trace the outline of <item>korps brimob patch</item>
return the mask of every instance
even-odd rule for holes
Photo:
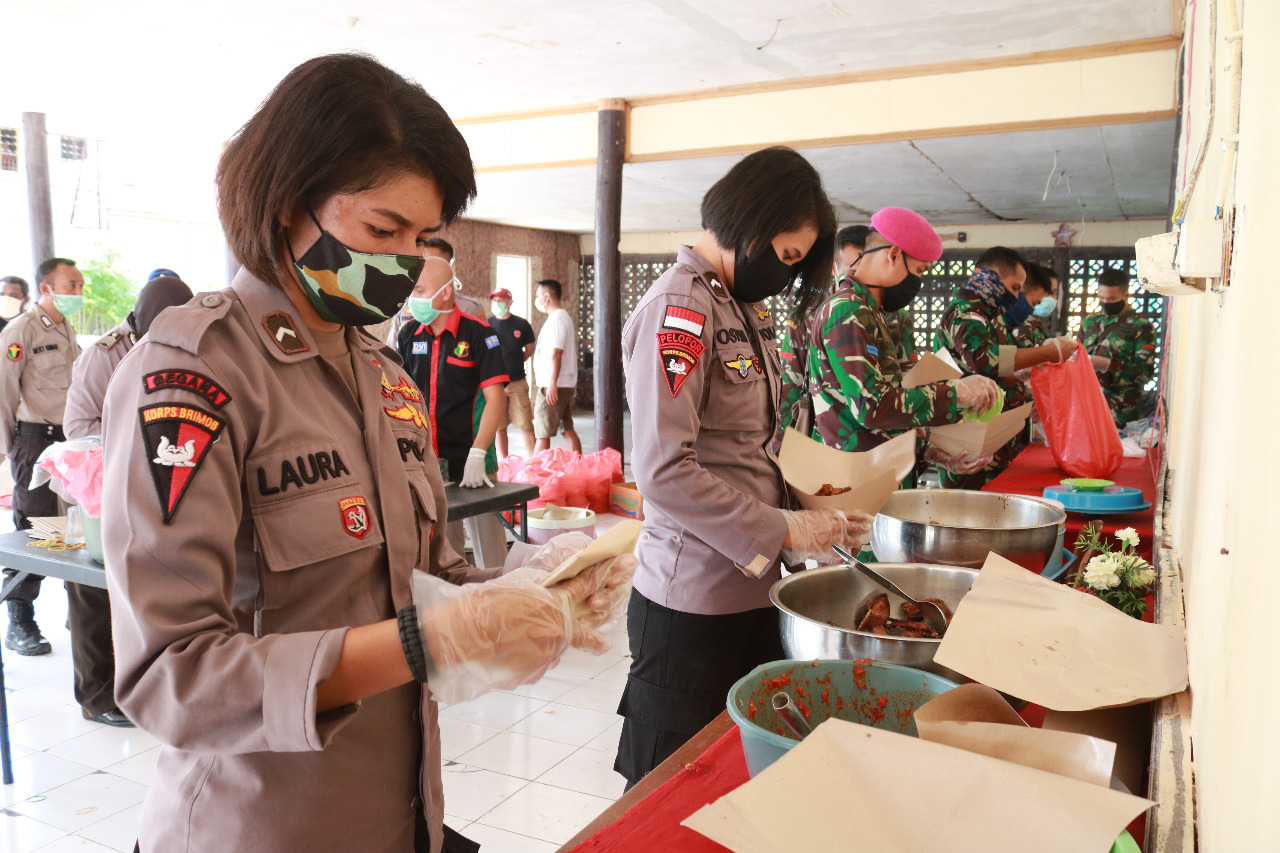
[[[148,463],[160,502],[164,524],[171,521],[182,498],[206,458],[208,449],[218,437],[225,425],[224,419],[194,407],[163,404],[139,408],[139,415]]]
[[[695,335],[681,331],[661,331],[657,333],[658,343],[658,352],[663,371],[672,397],[676,397],[681,388],[705,351],[706,347]]]

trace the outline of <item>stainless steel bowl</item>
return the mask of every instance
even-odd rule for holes
[[[1060,559],[1067,514],[1061,508],[1043,500],[1019,495],[961,490],[916,489],[895,491],[875,518],[872,527],[872,545],[878,559],[893,562],[938,563],[979,569],[992,551],[1030,570],[1041,572],[1053,560]]]
[[[798,572],[780,580],[770,589],[770,599],[779,610],[782,643],[788,657],[794,659],[869,659],[926,670],[962,682],[968,679],[932,661],[941,640],[883,636],[859,631],[851,627],[859,604],[872,594],[880,591],[878,586],[843,565]],[[912,563],[874,563],[873,567],[914,597],[933,597],[942,599],[954,611],[977,578],[977,570],[949,566]]]

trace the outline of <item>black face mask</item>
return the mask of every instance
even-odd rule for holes
[[[797,271],[780,259],[770,243],[764,247],[753,257],[745,259],[745,251],[740,248],[735,253],[734,275],[732,292],[734,297],[742,302],[753,303],[772,297],[786,289],[791,283]]]
[[[1126,306],[1125,300],[1120,302],[1101,303],[1101,309],[1106,315],[1114,317],[1120,314]]]
[[[1028,301],[1024,293],[1019,291],[1016,302],[1004,312],[1004,317],[1011,328],[1015,328],[1021,325],[1031,314],[1033,310],[1033,306]]]
[[[895,285],[876,288],[881,290],[881,310],[886,313],[892,313],[909,306],[922,288],[923,284],[921,277],[910,272],[908,266],[906,276]],[[891,247],[881,246],[873,249],[864,251],[855,262],[860,261],[863,256],[870,253]]]

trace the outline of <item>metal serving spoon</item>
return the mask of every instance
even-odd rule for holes
[[[833,549],[846,563],[850,567],[856,569],[886,591],[910,602],[920,609],[922,620],[941,635],[947,630],[947,621],[942,611],[935,603],[917,600],[908,595],[885,577],[861,562],[854,556],[842,548],[832,545]]]

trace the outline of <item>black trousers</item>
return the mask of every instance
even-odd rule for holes
[[[107,590],[91,586],[67,582],[65,586],[67,593],[74,675],[74,688],[75,698],[89,716],[96,717],[115,708],[114,690],[115,682],[114,650],[111,631],[111,611]]]
[[[58,498],[46,484],[34,490],[29,488],[32,471],[39,456],[53,441],[47,437],[18,434],[15,439],[10,458],[14,485],[12,498],[13,518],[17,531],[31,528],[30,517],[55,517],[59,510]],[[38,596],[43,576],[31,574],[26,577],[9,596],[9,600],[32,602]],[[6,582],[16,574],[15,570],[6,567],[3,571]]]
[[[628,628],[632,665],[618,712],[624,719],[615,770],[626,778],[628,789],[673,753],[725,709],[727,694],[733,684],[757,665],[785,658],[780,636],[778,613],[773,607],[726,615],[700,615],[673,610],[655,603],[633,589],[628,611]]]

